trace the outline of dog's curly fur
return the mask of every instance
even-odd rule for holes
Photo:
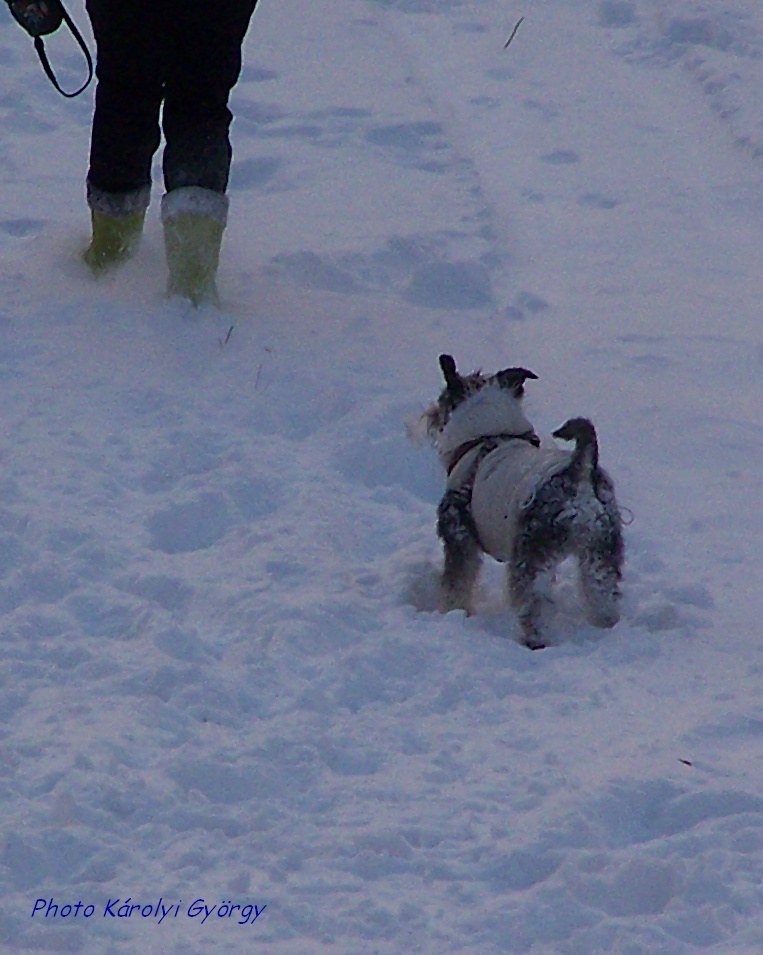
[[[517,614],[525,645],[536,650],[546,645],[541,631],[542,583],[568,555],[577,558],[579,589],[587,619],[598,627],[613,627],[619,618],[620,586],[624,556],[621,518],[610,476],[599,466],[597,437],[593,424],[585,418],[571,418],[553,434],[555,438],[576,442],[573,451],[540,447],[540,440],[520,409],[526,380],[538,377],[525,368],[508,368],[486,377],[480,371],[461,377],[451,355],[439,356],[446,385],[436,402],[422,416],[428,434],[437,448],[448,475],[448,486],[438,508],[437,532],[444,546],[444,569],[441,577],[439,608],[442,612],[460,608],[470,611],[473,592],[484,552],[507,565],[507,596]]]

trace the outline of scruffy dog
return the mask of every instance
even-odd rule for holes
[[[421,417],[448,474],[447,489],[438,508],[437,532],[444,545],[444,568],[441,579],[439,609],[443,612],[459,608],[469,611],[483,551],[507,566],[507,596],[519,619],[524,644],[533,650],[545,647],[541,624],[544,585],[549,586],[557,566],[567,556],[577,557],[580,595],[587,619],[595,626],[611,628],[619,620],[620,584],[624,552],[621,520],[610,476],[599,466],[597,436],[590,420],[572,417],[554,433],[554,437],[576,443],[573,451],[544,447],[521,408],[525,380],[538,378],[525,368],[507,368],[487,377],[478,372],[463,376],[458,373],[453,357],[445,354],[438,359],[447,385],[437,400]]]

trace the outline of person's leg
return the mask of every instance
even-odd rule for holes
[[[176,0],[171,4],[173,19],[167,37],[166,86],[163,125],[166,142],[163,163],[166,191],[194,185],[220,193],[226,192],[232,152],[228,134],[232,116],[228,106],[229,95],[240,74],[242,59],[241,48],[257,0],[228,0],[224,3],[210,5],[206,0]]]
[[[187,297],[196,304],[216,300],[215,278],[228,206],[226,193],[232,153],[228,132],[232,117],[228,104],[228,98],[241,70],[241,47],[257,0],[232,0],[212,7],[202,0],[185,0],[172,3],[173,16],[172,29],[168,30],[166,80],[163,125],[166,142],[163,163],[166,194],[161,205],[169,270],[169,293]]]
[[[93,221],[93,238],[85,254],[85,260],[95,272],[128,257],[139,240],[150,195],[152,158],[160,142],[159,115],[164,90],[163,83],[164,58],[163,39],[165,32],[158,3],[147,0],[87,0],[87,8],[92,24],[97,46],[95,111],[92,124],[90,162],[87,178],[87,198]]]

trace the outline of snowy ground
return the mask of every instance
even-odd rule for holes
[[[124,271],[94,284],[77,260],[88,234],[83,192],[92,94],[67,103],[51,90],[24,35],[5,13],[0,21],[0,380],[3,428],[0,437],[0,945],[9,952],[176,955],[217,952],[532,955],[758,955],[763,949],[763,648],[761,629],[763,411],[763,8],[758,0],[531,0],[506,5],[495,0],[260,0],[237,89],[231,219],[220,277],[224,311],[195,313],[163,300],[164,265],[156,197],[142,250]],[[433,614],[433,582],[439,559],[433,519],[443,481],[433,451],[408,442],[404,425],[437,395],[439,351],[451,351],[464,368],[522,364],[536,371],[526,409],[543,435],[575,413],[593,417],[629,524],[625,619],[605,634],[583,626],[565,586],[555,646],[534,654],[517,645],[515,623],[500,601],[500,568],[489,567],[479,615]],[[76,50],[60,35],[47,45],[71,87],[82,70]],[[211,906],[258,906],[256,921],[230,914],[190,917],[196,899]],[[82,906],[76,916],[32,911],[39,901]],[[526,17],[507,51],[502,47],[520,16]]]

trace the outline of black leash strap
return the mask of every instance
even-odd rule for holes
[[[92,57],[81,34],[60,0],[7,0],[10,11],[14,18],[33,38],[35,48],[45,73],[57,91],[65,97],[72,98],[82,93],[90,83],[94,73]],[[64,21],[83,52],[88,68],[88,78],[77,91],[67,92],[60,86],[51,66],[44,47],[43,37],[56,31]]]

